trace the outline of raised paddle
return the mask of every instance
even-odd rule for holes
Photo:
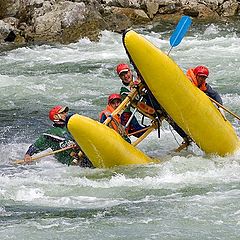
[[[167,55],[169,55],[173,47],[176,47],[181,42],[183,38],[186,34],[192,22],[191,18],[188,16],[182,16],[178,23],[176,28],[174,32],[173,33],[170,38],[170,42],[171,48],[169,50]]]
[[[22,160],[17,160],[13,163],[15,164],[17,164],[30,163],[32,161],[35,161],[41,158],[52,155],[58,153],[65,151],[69,149],[71,149],[77,146],[75,145],[71,145],[73,146],[68,146],[64,148],[59,149],[54,151],[39,155],[40,156],[33,157],[32,156],[31,161],[26,161],[24,159]]]

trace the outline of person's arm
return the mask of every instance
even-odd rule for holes
[[[34,145],[33,143],[32,145],[30,145],[27,151],[24,156],[24,160],[25,162],[29,162],[32,161],[32,157],[31,156],[41,151],[35,146]]]
[[[211,86],[209,84],[205,85],[207,86],[207,89],[205,93],[210,97],[222,105],[223,105],[223,103],[222,99],[218,93],[217,91],[213,90]]]
[[[31,156],[42,151],[46,150],[48,147],[47,143],[46,145],[45,137],[42,135],[31,145],[30,145],[24,156],[24,160],[27,162],[33,161],[32,160]]]
[[[102,114],[102,115],[99,121],[101,122],[99,123],[104,123],[104,122],[107,118],[105,114]]]

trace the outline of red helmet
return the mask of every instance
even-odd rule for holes
[[[209,73],[209,71],[207,67],[203,66],[198,66],[194,68],[193,73],[196,75],[194,76],[199,76],[208,77]]]
[[[127,64],[123,63],[121,63],[117,65],[116,70],[118,75],[119,75],[123,72],[126,72],[130,70],[130,68]]]
[[[111,94],[108,98],[108,104],[109,104],[115,99],[119,99],[121,102],[121,95],[119,94],[113,93],[115,94]]]
[[[55,115],[61,113],[66,112],[70,109],[68,107],[64,107],[60,105],[58,105],[54,107],[49,111],[49,119],[52,121],[56,121],[54,117]]]

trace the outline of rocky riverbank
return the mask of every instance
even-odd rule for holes
[[[228,21],[232,17],[240,15],[240,0],[174,0],[80,0],[74,0],[70,1],[58,0],[0,0],[0,43],[12,42],[14,44],[43,43],[61,43],[65,44],[77,41],[81,38],[86,37],[94,41],[98,40],[100,32],[105,29],[110,31],[121,32],[129,27],[150,24],[159,21],[164,21],[177,22],[181,15],[187,15],[192,17],[193,21],[199,19],[210,21]]]

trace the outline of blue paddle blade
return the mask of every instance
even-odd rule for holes
[[[189,28],[192,22],[191,18],[187,16],[182,16],[179,22],[178,23],[176,28],[173,34],[171,35],[170,40],[170,45],[173,47],[177,46],[181,41],[185,35]]]

